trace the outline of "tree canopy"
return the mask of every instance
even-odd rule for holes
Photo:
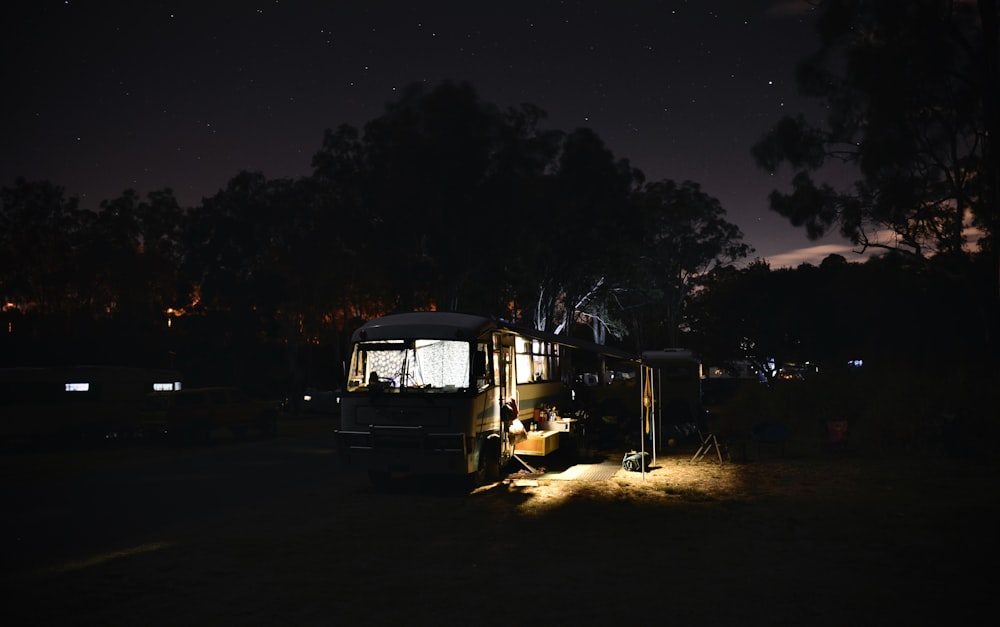
[[[319,345],[342,347],[357,321],[398,310],[433,309],[475,311],[561,333],[590,332],[595,340],[659,346],[675,342],[692,276],[739,259],[750,251],[737,227],[725,220],[725,210],[695,183],[664,180],[646,185],[643,173],[615,155],[592,129],[544,129],[545,112],[528,103],[505,111],[481,99],[469,83],[447,81],[437,85],[413,84],[361,129],[346,125],[325,131],[308,177],[274,180],[258,172],[238,172],[223,188],[196,207],[180,209],[170,190],[155,191],[142,200],[132,189],[88,212],[52,183],[19,181],[2,195],[4,273],[0,287],[16,315],[61,307],[110,320],[133,315],[144,332],[163,340],[167,320],[174,338],[185,328],[211,334],[214,348],[258,342],[283,347],[290,365]]]
[[[828,117],[817,124],[800,115],[782,118],[751,150],[759,166],[773,173],[786,163],[793,171],[790,191],[773,191],[770,206],[815,239],[834,228],[861,248],[896,249],[920,258],[936,256],[961,264],[976,256],[988,257],[997,269],[996,229],[1000,167],[997,156],[1000,79],[997,68],[997,6],[995,1],[921,0],[905,4],[875,0],[830,0],[820,3],[820,50],[800,64],[797,76],[800,92],[825,104]]]

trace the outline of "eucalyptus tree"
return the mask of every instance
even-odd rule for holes
[[[283,230],[278,227],[284,208],[274,201],[280,183],[267,179],[262,173],[243,171],[232,178],[225,187],[190,212],[187,226],[185,270],[201,306],[223,310],[244,310],[261,303],[262,289],[266,283]]]
[[[82,281],[89,281],[88,299],[96,314],[122,318],[132,318],[136,323],[155,324],[162,322],[167,309],[179,306],[187,295],[178,292],[178,274],[183,252],[181,238],[184,214],[170,189],[150,192],[144,200],[133,190],[127,189],[118,198],[102,201],[99,209],[88,222],[84,235],[78,267]]]
[[[549,218],[553,211],[554,179],[566,135],[562,130],[542,128],[548,114],[537,106],[525,103],[505,110],[499,140],[492,155],[489,175],[484,182],[484,191],[495,203],[494,224],[488,235],[492,242],[488,253],[482,256],[484,282],[480,286],[489,292],[482,296],[483,310],[508,320],[535,324],[536,328],[544,329],[545,325],[536,321],[540,287],[539,256],[550,257],[558,246],[559,231],[552,228]]]
[[[825,104],[828,114],[819,124],[796,115],[783,118],[751,149],[760,167],[775,173],[785,163],[793,170],[790,192],[773,191],[770,206],[816,239],[834,228],[861,248],[891,249],[921,260],[932,259],[951,274],[972,276],[969,262],[987,262],[992,268],[991,290],[995,301],[999,289],[997,237],[1000,173],[996,139],[1000,134],[1000,73],[998,69],[998,20],[996,0],[926,0],[904,3],[875,0],[828,0],[820,4],[820,49],[801,64],[798,74],[800,92]],[[850,185],[834,183],[838,179],[855,182]]]
[[[379,221],[372,209],[373,197],[365,147],[357,127],[343,123],[335,129],[326,129],[321,148],[312,158],[313,173],[305,182],[305,201],[298,216],[295,230],[298,235],[293,256],[296,291],[302,310],[302,325],[308,340],[303,346],[308,378],[316,377],[312,355],[321,349],[330,354],[335,384],[341,383],[344,375],[340,365],[356,321],[371,319],[386,311],[387,303],[394,302],[395,289],[377,261],[383,257],[379,250],[385,244],[377,237]]]
[[[288,275],[284,272],[288,264],[290,222],[298,211],[295,182],[287,179],[268,180],[262,173],[243,171],[234,176],[223,189],[190,211],[184,236],[186,253],[182,268],[183,276],[190,288],[191,296],[190,310],[204,315],[214,323],[226,325],[226,330],[219,338],[275,337],[281,333],[275,327],[278,313],[289,301]]]
[[[81,298],[86,298],[86,287],[76,283],[79,279],[74,270],[81,242],[81,234],[91,214],[79,208],[79,197],[73,196],[67,197],[64,188],[47,181],[30,181],[17,177],[13,186],[0,188],[0,294],[4,304],[12,303],[17,310],[48,314],[75,312],[81,307]]]
[[[418,83],[408,86],[397,101],[388,104],[384,113],[364,126],[365,182],[364,213],[357,216],[365,236],[379,245],[370,249],[365,262],[372,265],[395,289],[395,302],[386,303],[387,308],[411,309],[433,306],[443,309],[469,308],[466,295],[496,280],[483,274],[486,261],[501,253],[506,243],[501,233],[507,221],[505,211],[486,190],[504,124],[503,114],[494,106],[481,100],[469,83],[447,81],[430,88]]]
[[[390,310],[420,308],[473,310],[509,319],[519,318],[536,269],[519,254],[520,242],[530,240],[537,227],[533,218],[549,209],[544,181],[559,150],[560,133],[538,129],[545,112],[529,104],[502,111],[480,99],[473,88],[465,82],[445,82],[435,86],[412,84],[361,130],[347,124],[325,132],[322,147],[313,157],[313,173],[309,180],[311,201],[303,218],[318,236],[303,243],[302,256],[323,267],[315,284],[334,299],[346,332],[354,319],[367,319]]]
[[[642,240],[636,251],[639,272],[635,287],[635,302],[640,311],[636,316],[647,321],[643,326],[644,343],[658,339],[670,346],[678,346],[686,305],[695,287],[695,278],[744,258],[752,252],[752,248],[742,240],[742,231],[726,219],[726,212],[719,201],[702,190],[699,184],[689,181],[678,183],[665,179],[648,183],[633,197],[642,223]]]
[[[604,339],[609,328],[616,335],[622,335],[622,328],[617,319],[617,307],[607,305],[623,285],[636,260],[632,257],[639,232],[638,218],[629,203],[630,195],[642,181],[642,173],[630,166],[627,160],[617,159],[592,129],[581,128],[563,136],[550,174],[544,177],[545,207],[527,220],[517,248],[524,264],[531,268],[531,284],[534,289],[533,324],[537,329],[569,333],[576,322],[582,322],[593,328],[597,342]]]
[[[368,170],[365,146],[356,127],[344,124],[335,129],[325,130],[321,149],[312,158],[313,172],[308,184],[310,201],[300,216],[302,239],[298,246],[297,257],[308,280],[303,286],[302,297],[307,308],[319,316],[327,315],[340,320],[340,331],[347,332],[348,321],[356,318],[369,319],[384,311],[385,304],[393,299],[389,277],[381,271],[377,260],[382,258],[379,251],[384,244],[376,235],[382,220],[373,214],[373,192],[367,182],[373,179]]]

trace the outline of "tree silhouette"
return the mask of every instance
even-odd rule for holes
[[[150,193],[145,201],[140,199],[134,190],[126,190],[116,199],[101,202],[100,210],[88,220],[75,266],[80,276],[80,284],[91,283],[86,300],[95,314],[103,316],[114,310],[120,315],[149,323],[161,320],[165,310],[179,303],[177,270],[183,253],[180,239],[184,216],[170,189]]]
[[[739,230],[725,222],[721,207],[692,184],[643,187],[645,177],[624,159],[617,158],[591,128],[565,132],[541,127],[546,113],[529,103],[503,111],[481,100],[469,83],[448,81],[432,87],[414,83],[361,131],[347,124],[325,132],[310,175],[297,180],[268,178],[261,172],[238,172],[219,192],[192,208],[180,209],[169,188],[141,199],[130,189],[93,211],[82,211],[53,184],[25,184],[3,191],[3,291],[20,311],[32,307],[48,312],[64,307],[119,326],[126,345],[145,333],[159,355],[168,343],[179,364],[226,380],[247,378],[257,356],[281,351],[293,386],[309,380],[316,346],[331,346],[336,361],[357,322],[392,310],[429,308],[476,311],[554,331],[578,333],[585,324],[598,342],[635,333],[640,310],[648,320],[657,319],[669,286],[672,303],[681,302],[687,276],[736,257],[741,250]],[[664,275],[667,261],[680,263],[681,274]],[[656,290],[639,289],[648,277],[655,277]],[[680,321],[679,305],[669,317],[675,327]]]
[[[399,100],[387,106],[386,113],[366,124],[364,138],[367,189],[371,192],[364,207],[368,215],[360,216],[378,247],[370,250],[366,262],[372,264],[398,288],[392,308],[404,309],[425,308],[431,305],[450,310],[474,304],[462,302],[467,289],[481,282],[482,261],[499,248],[492,228],[502,217],[493,199],[484,193],[504,120],[495,107],[481,101],[470,85],[460,82],[444,82],[429,90],[420,83],[408,86]]]
[[[504,112],[504,123],[500,128],[500,140],[492,158],[491,175],[486,181],[485,193],[497,204],[488,231],[492,245],[489,254],[483,255],[483,276],[491,279],[480,281],[490,296],[481,300],[484,311],[512,321],[528,322],[533,319],[540,285],[537,261],[540,244],[551,233],[549,220],[554,211],[552,199],[557,160],[565,139],[564,131],[541,128],[547,113],[528,103]]]
[[[580,314],[586,319],[606,317],[596,314],[614,288],[620,286],[629,266],[628,251],[633,249],[638,230],[635,213],[629,203],[629,196],[642,176],[624,160],[617,159],[591,129],[578,129],[561,138],[560,149],[550,170],[552,174],[544,178],[544,206],[524,220],[518,250],[529,281],[523,289],[533,297],[533,326],[542,330],[568,333]]]
[[[719,201],[703,192],[697,183],[686,181],[679,184],[668,179],[647,184],[636,197],[642,218],[641,275],[638,287],[646,302],[645,309],[655,311],[653,316],[662,321],[648,326],[660,326],[660,336],[670,346],[679,346],[679,331],[683,318],[685,305],[693,290],[696,277],[746,257],[753,249],[743,242],[740,228],[724,219],[726,214]]]
[[[3,288],[4,302],[17,304],[22,311],[32,310],[42,315],[72,312],[78,309],[81,286],[74,284],[73,267],[74,254],[80,245],[80,237],[87,215],[78,208],[78,197],[66,198],[64,188],[45,181],[31,182],[19,177],[12,188],[0,188],[0,284]]]
[[[366,153],[358,129],[349,125],[342,125],[334,131],[326,130],[321,149],[312,157],[313,173],[310,179],[310,201],[302,207],[301,221],[302,239],[297,246],[298,273],[307,280],[302,289],[308,306],[321,318],[324,311],[339,312],[337,316],[344,322],[356,318],[368,319],[382,312],[390,297],[386,280],[368,260],[376,257],[368,248],[378,243],[368,235],[376,231],[379,223],[372,214],[373,194],[366,169]]]
[[[924,0],[901,7],[897,3],[872,0],[833,0],[824,4],[819,26],[823,47],[801,65],[797,78],[803,94],[825,101],[829,113],[823,125],[811,125],[802,116],[784,118],[751,149],[760,167],[773,172],[786,163],[794,170],[791,193],[772,192],[771,207],[815,239],[834,227],[861,248],[891,249],[923,260],[934,258],[934,268],[967,281],[967,289],[975,291],[976,265],[987,263],[993,270],[988,284],[992,297],[981,317],[996,319],[996,303],[1000,290],[1000,262],[996,242],[1000,162],[997,158],[1000,76],[997,69],[997,6],[995,0],[968,3],[949,0]],[[852,187],[840,189],[815,177],[840,162],[856,179]],[[987,340],[996,334],[995,322],[981,327]]]

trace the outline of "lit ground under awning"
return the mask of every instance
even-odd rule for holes
[[[595,464],[576,464],[559,473],[545,477],[552,480],[604,480],[612,478],[621,468],[621,464],[616,462],[604,462]]]

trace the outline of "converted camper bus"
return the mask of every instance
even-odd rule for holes
[[[366,470],[375,484],[385,483],[395,472],[469,477],[475,485],[495,481],[514,454],[546,455],[558,445],[560,432],[572,429],[572,419],[557,412],[570,401],[575,359],[605,357],[638,362],[625,352],[523,328],[480,316],[448,312],[414,312],[389,315],[366,323],[352,334],[352,352],[337,433],[338,451],[350,466]]]

